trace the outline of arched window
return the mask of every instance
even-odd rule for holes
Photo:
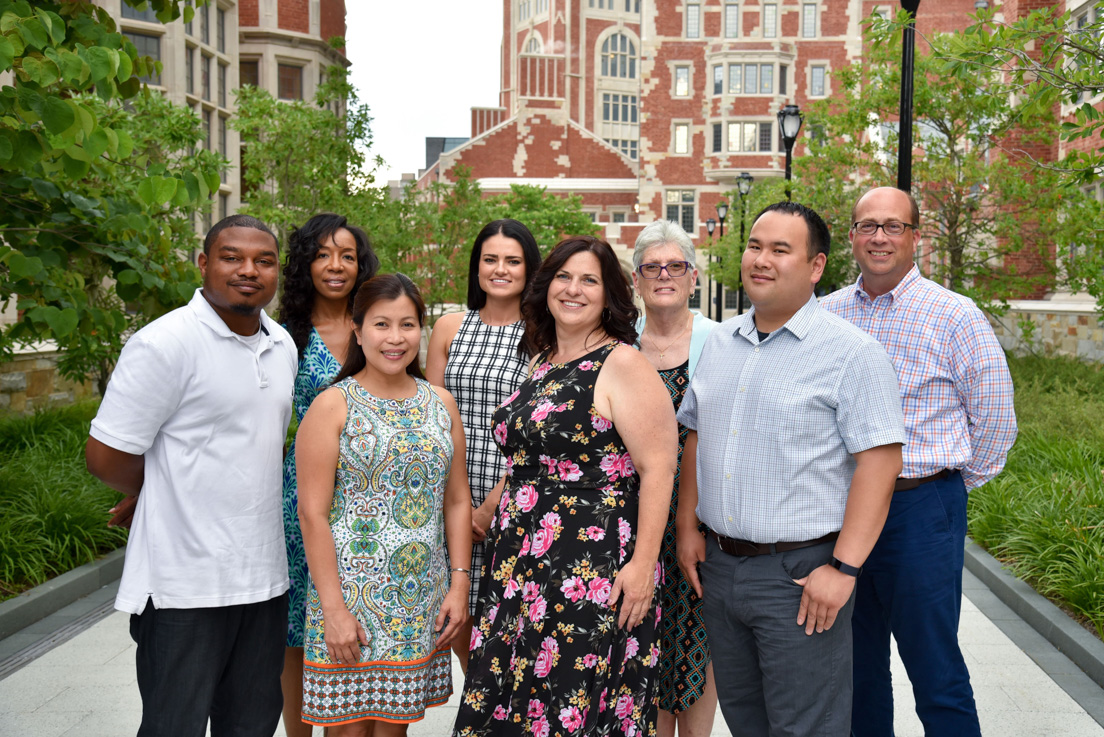
[[[540,40],[536,37],[531,37],[526,44],[525,49],[525,53],[530,54],[538,54],[542,53],[542,46]]]
[[[635,46],[626,35],[619,33],[611,36],[605,40],[602,46],[601,65],[601,75],[610,77],[635,78],[636,74],[636,51]]]

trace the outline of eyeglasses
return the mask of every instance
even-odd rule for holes
[[[646,279],[656,279],[660,277],[662,271],[666,271],[669,277],[674,278],[678,278],[684,276],[692,265],[686,261],[673,261],[664,265],[657,263],[648,263],[640,265],[637,270],[640,275]]]
[[[899,236],[904,234],[907,228],[917,229],[918,226],[912,224],[895,221],[891,221],[883,223],[878,223],[871,221],[861,221],[853,224],[852,228],[857,233],[864,236],[873,236],[880,227],[887,236]]]

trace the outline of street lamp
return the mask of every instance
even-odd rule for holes
[[[803,115],[797,105],[790,104],[785,106],[776,114],[786,150],[786,161],[785,168],[786,192],[787,200],[792,199],[790,184],[791,178],[792,150],[802,125]]]
[[[740,207],[741,211],[740,220],[740,243],[742,248],[746,245],[745,236],[746,206],[746,199],[750,191],[755,178],[747,172],[742,172],[736,179],[737,190],[740,197]],[[737,314],[742,315],[744,307],[744,292],[742,284],[742,273],[738,283],[738,301]]]
[[[722,260],[719,254],[717,258],[718,270],[718,277],[715,281],[716,287],[716,318],[718,322],[723,321],[723,299],[722,295],[723,287],[721,279],[721,270]],[[723,241],[724,233],[724,226],[728,210],[728,203],[722,200],[716,207],[720,225],[719,238]]]
[[[910,14],[903,31],[901,93],[900,94],[898,172],[897,188],[907,193],[911,193],[912,133],[914,70],[915,20],[920,0],[902,0],[901,7]]]
[[[712,238],[717,224],[715,219],[709,218],[706,222],[706,228],[712,244]],[[708,314],[707,316],[715,320],[717,316],[713,314],[711,304],[707,310]],[[706,298],[707,305],[710,301],[707,293]]]

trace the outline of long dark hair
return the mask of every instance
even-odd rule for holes
[[[486,293],[479,284],[478,274],[481,257],[481,249],[484,242],[494,235],[500,235],[515,240],[521,245],[526,269],[526,289],[528,289],[536,272],[540,266],[541,260],[539,248],[533,235],[525,225],[515,219],[500,219],[491,222],[484,226],[475,239],[470,259],[468,282],[467,304],[468,310],[477,310],[485,306],[487,297]],[[525,290],[521,294],[524,299]]]
[[[630,288],[619,261],[608,243],[592,236],[572,236],[558,243],[536,272],[522,303],[522,313],[525,320],[525,333],[519,349],[519,355],[525,355],[522,351],[534,356],[546,351],[552,354],[557,348],[555,322],[547,306],[547,295],[552,279],[568,259],[578,253],[587,252],[594,254],[599,261],[605,293],[606,307],[601,313],[600,326],[610,337],[631,346],[637,339],[636,321],[639,313],[632,300]]]
[[[414,303],[417,311],[419,326],[424,328],[426,309],[425,304],[416,285],[405,275],[401,273],[377,275],[363,283],[356,292],[352,310],[352,317],[356,330],[361,330],[366,313],[376,302],[407,297]],[[332,382],[334,384],[363,370],[367,363],[363,349],[357,350],[352,348],[357,345],[354,331],[350,336],[350,349],[341,370]],[[406,368],[406,373],[415,378],[424,379],[419,363],[418,354]]]
[[[354,298],[362,284],[375,275],[379,268],[379,260],[372,249],[365,231],[349,224],[345,217],[331,213],[321,213],[311,218],[302,226],[293,229],[288,239],[288,256],[283,272],[283,289],[279,303],[278,320],[286,326],[297,347],[299,358],[303,357],[313,325],[311,315],[316,294],[311,273],[311,266],[321,245],[332,239],[338,230],[345,229],[352,235],[356,243],[358,271],[353,288],[348,297],[348,310],[352,311]]]

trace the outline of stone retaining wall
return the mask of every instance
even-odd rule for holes
[[[48,345],[30,350],[16,353],[11,361],[0,363],[0,414],[6,413],[29,414],[42,407],[67,404],[97,395],[92,383],[77,384],[57,375],[56,366],[59,353]]]
[[[1083,302],[1040,301],[1011,301],[1009,311],[1001,317],[989,316],[998,340],[1005,349],[1016,354],[1039,353],[1046,355],[1065,355],[1088,361],[1104,363],[1104,321],[1096,311],[1093,303]]]

